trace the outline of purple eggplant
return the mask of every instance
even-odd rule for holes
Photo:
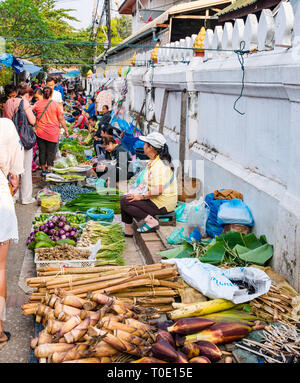
[[[67,239],[66,235],[62,235],[61,238],[61,239],[65,240],[63,239]]]
[[[49,227],[50,229],[54,229],[55,225],[53,222],[49,222]]]
[[[53,236],[54,234],[54,230],[53,229],[49,229],[48,231],[48,235]]]
[[[70,233],[71,238],[72,237],[75,236],[76,233],[72,230]]]
[[[58,226],[59,228],[63,228],[64,226],[64,222],[60,221],[58,224]]]
[[[65,231],[64,230],[60,230],[59,232],[59,236],[65,235]]]
[[[39,228],[36,228],[34,231],[34,233],[38,233],[40,231]]]
[[[68,225],[64,225],[63,229],[65,232],[69,232],[73,229]]]
[[[62,215],[62,216],[59,217],[59,219],[60,221],[65,223],[66,221],[66,217]]]

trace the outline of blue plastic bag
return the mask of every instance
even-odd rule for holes
[[[220,206],[217,217],[218,224],[224,225],[227,224],[238,224],[242,225],[253,226],[254,220],[249,208],[242,200],[238,199],[233,199],[228,201]]]
[[[180,245],[184,243],[187,239],[187,238],[184,234],[184,228],[182,227],[183,228],[178,228],[173,231],[170,235],[167,240],[168,243],[172,245]]]
[[[206,194],[205,201],[208,205],[210,209],[210,210],[206,224],[206,232],[208,236],[213,238],[223,233],[223,229],[224,225],[219,225],[217,218],[219,207],[224,203],[229,201],[225,199],[219,199],[215,200],[214,197],[214,193],[211,193],[207,195]]]

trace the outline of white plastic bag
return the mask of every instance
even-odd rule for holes
[[[209,208],[205,201],[204,201],[202,197],[198,200],[193,201],[189,205],[189,209],[187,213],[188,215],[187,219],[187,223],[189,230],[195,228],[196,226],[199,230],[202,237],[206,237],[206,223],[209,213]]]
[[[180,275],[186,283],[211,299],[223,298],[231,301],[236,304],[244,303],[253,300],[259,296],[267,293],[271,285],[271,280],[265,272],[259,269],[252,267],[239,267],[227,269],[221,269],[210,264],[202,263],[197,258],[184,258],[180,259],[171,259],[161,261],[172,264],[176,264]],[[255,293],[251,294],[245,289],[240,290],[238,286],[234,285],[231,281],[239,281],[241,280],[248,283],[247,284],[254,287]]]

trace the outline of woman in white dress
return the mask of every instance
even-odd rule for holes
[[[0,118],[0,217],[1,221],[0,230],[0,344],[9,340],[10,336],[9,332],[4,332],[2,328],[2,322],[5,318],[6,281],[6,261],[11,240],[18,241],[18,226],[12,194],[15,194],[18,189],[18,176],[24,172],[23,164],[24,162],[24,149],[21,144],[20,139],[13,122],[6,118]],[[11,185],[12,193],[10,189],[9,183]]]

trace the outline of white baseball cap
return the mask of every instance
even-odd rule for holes
[[[159,149],[163,148],[163,147],[166,143],[167,142],[164,136],[161,134],[157,132],[154,132],[146,136],[140,136],[139,138],[140,140],[148,143],[155,148]]]

